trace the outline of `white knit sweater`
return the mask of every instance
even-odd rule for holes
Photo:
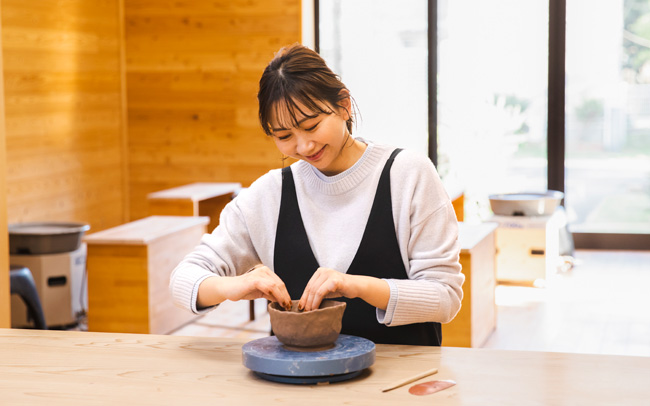
[[[448,323],[460,310],[464,277],[459,262],[458,225],[451,202],[431,161],[425,156],[406,150],[398,154],[391,169],[391,194],[395,227],[401,254],[409,279],[387,281],[390,287],[390,299],[386,312],[377,308],[377,321],[390,326],[432,321]],[[200,314],[213,308],[197,310],[196,305],[199,284],[207,277],[238,275],[261,263],[272,269],[276,228],[281,198],[281,170],[275,169],[262,176],[225,207],[220,216],[220,225],[210,234],[206,234],[199,245],[178,265],[171,276],[170,289],[176,305]],[[346,272],[356,253],[368,219],[381,172],[387,159],[394,148],[361,140],[369,145],[357,163],[343,173],[328,178],[303,160],[292,165],[298,201],[305,228],[314,254],[320,266]]]

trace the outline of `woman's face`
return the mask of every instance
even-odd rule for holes
[[[292,122],[288,118],[289,112],[281,110],[279,114],[287,114],[279,119],[273,114],[271,121],[271,126],[275,143],[280,152],[293,158],[305,160],[327,176],[332,176],[344,171],[353,165],[358,157],[353,157],[347,152],[348,148],[343,148],[345,143],[351,141],[346,124],[349,109],[345,107],[346,103],[344,99],[340,107],[322,110],[333,110],[331,114],[312,112],[299,103],[296,113],[298,126],[290,128],[284,128],[279,123]]]

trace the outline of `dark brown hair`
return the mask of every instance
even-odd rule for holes
[[[298,125],[297,113],[307,116],[309,112],[304,112],[299,108],[298,103],[306,108],[311,112],[330,114],[334,113],[333,108],[339,108],[339,102],[349,96],[349,91],[336,74],[332,72],[320,55],[299,43],[280,49],[273,59],[265,69],[260,80],[258,96],[260,124],[267,135],[272,135],[270,120],[274,110],[277,118],[281,116],[278,112],[282,109],[289,113],[290,123],[279,123],[285,128],[292,128]],[[349,110],[349,118],[346,123],[349,132],[352,133],[353,115]]]

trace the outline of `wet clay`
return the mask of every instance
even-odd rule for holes
[[[454,386],[457,382],[450,380],[436,380],[415,385],[409,388],[409,393],[420,396],[434,393],[448,388]]]
[[[268,307],[272,329],[279,341],[283,343],[286,349],[293,351],[312,352],[325,350],[333,347],[341,329],[342,317],[347,303],[330,300],[323,301],[318,309],[307,312],[298,310],[298,301],[293,299],[291,310],[285,310],[276,302],[270,303]]]

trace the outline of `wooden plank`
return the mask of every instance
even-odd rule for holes
[[[7,230],[8,225],[7,222],[7,196],[6,192],[7,180],[6,150],[5,145],[6,140],[5,119],[5,96],[3,74],[3,56],[0,52],[0,190],[3,191],[0,195],[0,230]],[[0,328],[7,328],[11,326],[10,297],[9,264],[8,233],[3,231],[0,235],[0,252]],[[0,6],[0,22],[5,14],[4,8]],[[2,49],[2,37],[0,34],[0,49]],[[0,30],[3,28],[0,23]]]
[[[193,202],[197,202],[215,197],[219,197],[225,195],[229,196],[241,189],[241,184],[233,182],[198,182],[154,192],[148,195],[148,200],[189,200]]]
[[[144,245],[151,244],[156,240],[185,229],[208,224],[209,219],[204,217],[168,216],[151,216],[146,218],[127,223],[110,229],[86,235],[83,240],[90,246],[97,244]]]

